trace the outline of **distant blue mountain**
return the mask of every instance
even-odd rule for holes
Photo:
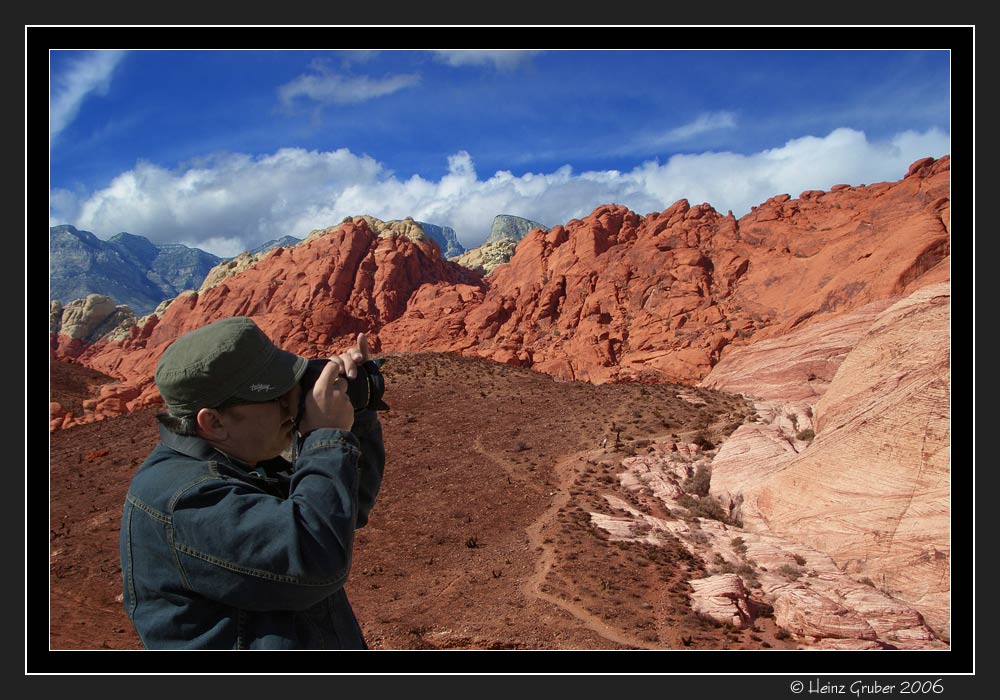
[[[303,240],[290,235],[286,235],[279,239],[268,241],[249,251],[250,254],[260,254],[279,247],[293,247]]]
[[[441,248],[442,256],[446,258],[451,258],[459,255],[465,252],[465,248],[461,245],[453,228],[419,221],[418,223],[427,235],[437,242]]]
[[[151,313],[163,300],[175,297],[184,290],[199,288],[209,271],[224,259],[199,249],[177,244],[155,245],[144,237],[122,232],[103,242],[91,232],[79,230],[69,224],[50,227],[50,299],[65,303],[94,294],[108,295],[117,303],[128,305],[137,316]]]

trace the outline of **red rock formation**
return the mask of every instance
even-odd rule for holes
[[[283,346],[305,355],[320,356],[345,347],[357,331],[368,331],[381,352],[429,350],[459,352],[529,367],[561,377],[603,382],[619,380],[696,382],[706,376],[727,348],[750,344],[947,278],[949,243],[949,158],[918,160],[902,181],[803,193],[798,199],[777,195],[738,221],[703,204],[694,206],[682,199],[662,212],[640,216],[618,205],[600,206],[586,218],[525,236],[511,261],[484,279],[441,258],[438,245],[415,229],[412,220],[385,224],[367,216],[315,233],[297,247],[276,250],[209,289],[176,298],[162,314],[149,317],[120,340],[106,340],[84,349],[72,346],[81,363],[121,379],[128,394],[139,388],[138,396],[120,401],[129,409],[158,400],[150,381],[159,353],[179,334],[224,316],[250,315]],[[108,397],[95,408],[113,409]]]
[[[378,222],[381,234],[372,228],[371,220],[360,218],[314,234],[294,248],[277,248],[248,268],[196,293],[184,293],[173,301],[160,316],[150,315],[141,326],[132,326],[126,339],[102,340],[82,350],[61,337],[52,346],[73,347],[77,362],[121,380],[88,404],[89,414],[61,421],[59,428],[127,412],[161,401],[151,378],[160,354],[177,336],[220,318],[239,315],[252,316],[259,326],[286,349],[307,356],[325,356],[350,346],[357,331],[372,331],[373,346],[379,348],[379,329],[401,315],[412,297],[420,298],[421,287],[444,287],[471,301],[481,296],[481,279],[472,272],[442,259],[438,245],[424,235],[413,235],[405,226],[396,231]],[[429,324],[437,324],[437,318],[431,314]]]
[[[692,207],[683,199],[663,212],[640,216],[620,206],[601,206],[589,216],[545,232],[533,231],[521,241],[513,258],[487,278],[489,288],[479,305],[456,304],[453,289],[428,290],[401,318],[383,329],[394,350],[453,350],[527,366],[562,377],[598,381],[644,379],[695,382],[707,375],[726,347],[779,336],[803,324],[828,319],[881,299],[902,295],[922,285],[947,279],[945,259],[949,253],[949,158],[918,160],[903,181],[856,187],[837,186],[829,193],[810,191],[793,200],[787,195],[775,196],[738,221],[704,204]],[[424,333],[429,309],[445,312],[447,332]]]

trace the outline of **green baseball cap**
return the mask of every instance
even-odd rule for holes
[[[278,348],[249,317],[230,317],[212,323],[185,334],[173,342],[161,355],[155,373],[155,382],[170,414],[179,417],[195,415],[199,409],[214,407],[232,398],[254,402],[273,400],[290,391],[303,375],[308,363],[307,359]]]

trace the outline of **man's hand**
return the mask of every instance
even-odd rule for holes
[[[352,427],[354,419],[354,410],[347,393],[347,378],[353,379],[357,377],[358,365],[370,359],[370,351],[367,337],[362,333],[358,335],[356,347],[330,358],[305,401],[305,414],[299,428],[300,432],[304,434],[321,427],[337,428],[348,430]]]
[[[343,353],[338,356],[343,366],[343,372],[349,379],[353,379],[357,377],[357,366],[370,359],[370,351],[367,336],[363,333],[359,333],[357,337],[357,346]]]

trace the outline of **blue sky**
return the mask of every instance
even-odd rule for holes
[[[482,243],[496,214],[516,214],[551,226],[584,216],[601,204],[618,203],[643,214],[662,210],[682,198],[740,216],[775,194],[902,179],[913,160],[950,154],[950,54],[944,50],[540,50],[450,51],[54,50],[50,52],[50,225],[69,223],[105,239],[124,230],[160,243],[184,243],[226,257],[284,235],[302,236],[353,215],[369,214],[385,220],[412,218],[454,228],[466,248]]]

